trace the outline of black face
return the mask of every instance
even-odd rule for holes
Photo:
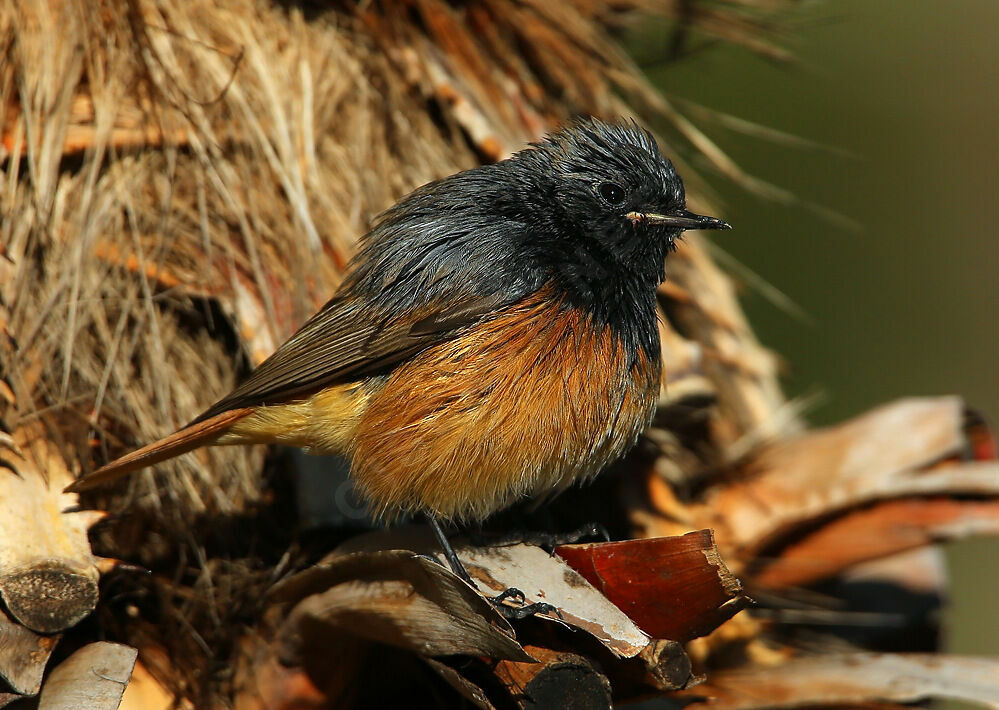
[[[642,241],[669,241],[679,235],[680,230],[648,225],[639,225],[626,217],[630,213],[665,213],[685,207],[684,187],[671,163],[662,157],[651,136],[638,128],[591,123],[582,125],[553,136],[549,144],[537,149],[552,158],[553,195],[568,226],[582,234],[564,236],[597,239],[612,249],[626,253],[642,250]]]
[[[574,304],[590,309],[600,319],[611,323],[628,315],[621,309],[654,309],[654,291],[664,277],[665,257],[685,229],[727,228],[724,222],[686,212],[684,187],[671,162],[663,157],[652,135],[635,125],[612,125],[590,119],[565,129],[509,160],[512,169],[520,168],[533,186],[523,196],[543,227],[532,231],[525,248],[533,251]]]

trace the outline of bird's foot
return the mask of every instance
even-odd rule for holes
[[[561,545],[571,544],[590,538],[598,538],[606,541],[610,541],[609,533],[604,526],[598,523],[588,523],[572,531],[565,533],[556,533],[521,531],[517,531],[499,536],[490,535],[481,533],[471,536],[472,543],[478,546],[489,547],[501,547],[519,544],[525,544],[540,547],[550,554],[554,554],[554,549]]]
[[[512,587],[493,597],[485,597],[507,620],[518,620],[530,617],[540,613],[551,613],[556,615],[559,619],[563,618],[561,612],[553,605],[543,602],[524,604],[525,595],[521,590]],[[454,574],[463,580],[474,589],[478,588],[453,549],[439,524],[433,517],[428,516],[428,521],[439,543],[448,565]],[[513,600],[521,602],[521,606],[516,607],[505,604],[505,600]]]
[[[544,602],[538,602],[530,604],[523,604],[525,597],[524,593],[519,589],[512,587],[493,597],[487,599],[507,620],[519,620],[531,617],[540,613],[548,613],[555,614],[559,619],[563,618],[559,609],[552,605]],[[502,603],[509,599],[519,601],[522,605],[515,607]]]

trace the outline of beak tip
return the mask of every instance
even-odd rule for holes
[[[685,210],[681,210],[676,213],[661,214],[645,212],[629,212],[626,216],[634,225],[642,222],[671,226],[683,230],[727,230],[733,228],[726,222],[716,218],[692,213]]]
[[[711,217],[699,217],[699,223],[688,228],[688,229],[705,230],[728,230],[732,229],[731,225],[723,220]]]

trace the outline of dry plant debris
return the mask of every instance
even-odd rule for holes
[[[708,530],[677,538],[562,546],[552,555],[533,545],[517,544],[486,547],[459,545],[457,549],[478,587],[474,589],[431,557],[434,550],[428,529],[398,530],[353,538],[326,560],[277,584],[271,591],[271,600],[283,606],[272,653],[286,666],[301,667],[333,706],[344,701],[342,693],[353,692],[350,681],[358,660],[375,645],[391,646],[436,662],[431,666],[456,688],[504,705],[536,692],[548,697],[587,697],[578,685],[585,682],[597,699],[627,699],[629,694],[685,688],[695,680],[682,646],[674,640],[648,634],[602,593],[632,584],[655,585],[655,593],[674,603],[660,603],[656,614],[644,614],[647,623],[672,618],[672,629],[682,629],[681,641],[708,633],[737,611],[745,601],[738,584],[721,563]],[[510,625],[487,600],[510,587],[524,590],[525,604],[543,600],[558,610],[531,619],[533,642],[522,646]],[[604,651],[587,650],[588,656],[562,647],[567,632],[590,636]],[[264,707],[287,694],[285,682],[255,685]],[[563,560],[562,555],[591,571],[602,568],[600,592]],[[602,562],[623,557],[634,559],[641,555],[646,560],[643,566],[613,569]],[[480,657],[489,661],[448,665],[445,657]]]
[[[683,525],[674,520],[672,493],[660,477],[648,476],[649,497],[661,500],[665,515],[636,509],[632,521],[650,535],[676,534],[687,525],[714,528],[723,556],[737,574],[750,574],[758,582],[778,586],[800,585],[820,580],[866,560],[890,555],[942,539],[995,531],[993,498],[999,493],[999,469],[992,446],[975,447],[983,430],[979,420],[958,397],[904,399],[881,407],[849,422],[822,430],[810,431],[761,447],[735,467],[737,472],[707,487],[696,500],[682,507]],[[880,531],[879,536],[852,537],[853,532],[872,533]],[[900,516],[903,510],[915,514],[909,519]],[[836,538],[837,532],[851,536]]]
[[[979,659],[864,652],[865,641],[830,627],[797,634],[785,614],[849,620],[868,613],[824,587],[899,553],[958,536],[995,533],[999,474],[991,434],[958,398],[904,400],[825,431],[807,431],[777,384],[777,359],[758,343],[737,303],[733,281],[714,264],[705,241],[690,237],[673,260],[661,295],[663,356],[668,374],[656,423],[643,446],[590,490],[571,493],[551,507],[556,525],[593,509],[626,541],[560,547],[555,557],[530,546],[462,546],[478,590],[420,554],[419,534],[380,549],[355,537],[328,560],[319,559],[333,544],[292,535],[298,522],[283,464],[260,451],[214,450],[186,456],[82,504],[114,513],[89,535],[100,554],[145,565],[151,576],[108,575],[95,616],[73,626],[95,606],[98,577],[115,563],[91,551],[86,531],[101,518],[60,493],[67,478],[186,422],[265,356],[330,294],[373,215],[419,184],[486,160],[496,160],[574,114],[635,115],[659,129],[700,210],[710,193],[683,158],[697,156],[752,190],[787,199],[746,175],[672,103],[651,89],[618,42],[627,22],[657,14],[675,20],[672,48],[681,52],[696,38],[732,42],[777,61],[787,61],[776,14],[794,0],[587,1],[496,0],[297,4],[250,0],[190,3],[173,0],[17,0],[0,5],[0,592],[0,705],[40,693],[42,707],[65,707],[85,695],[93,707],[115,707],[134,658],[126,648],[92,641],[109,635],[142,651],[131,708],[177,699],[182,707],[317,708],[375,703],[397,686],[410,704],[491,708],[560,706],[568,700],[603,707],[652,694],[676,693],[719,708],[894,703],[943,694],[989,703],[991,664]],[[511,626],[482,598],[514,583],[532,600],[556,601],[563,618],[535,618]],[[880,574],[897,594],[915,593],[886,563]],[[761,608],[737,612],[745,598],[736,576]],[[53,651],[70,655],[45,674]],[[59,591],[42,604],[38,585]]]
[[[722,561],[710,530],[699,530],[680,536],[586,545],[564,545],[557,548],[556,553],[653,638],[686,641],[708,634],[746,606],[748,600],[743,596],[741,586]]]
[[[797,659],[779,667],[719,672],[701,687],[680,693],[680,697],[702,699],[685,706],[696,709],[749,710],[769,708],[796,708],[814,706],[865,707],[872,703],[911,703],[933,698],[961,700],[988,708],[999,708],[999,660],[959,656],[942,657],[934,655],[853,653]]]

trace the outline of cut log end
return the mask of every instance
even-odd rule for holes
[[[71,627],[87,616],[95,607],[98,600],[97,576],[82,569],[75,569],[60,561],[50,561],[28,569],[23,569],[0,577],[0,595],[3,599],[11,616],[28,628],[41,633],[55,633]]]
[[[646,665],[647,670],[656,686],[662,689],[682,689],[688,687],[694,679],[690,657],[686,653],[683,645],[675,641],[663,640],[655,640],[642,652],[641,656]]]
[[[507,689],[517,706],[523,710],[540,710],[544,708],[578,708],[582,710],[608,710],[612,707],[611,688],[608,680],[589,659],[576,654],[556,651],[542,647],[530,646],[530,650],[539,660],[535,663],[525,663],[509,661],[501,661],[494,670],[496,676]]]

